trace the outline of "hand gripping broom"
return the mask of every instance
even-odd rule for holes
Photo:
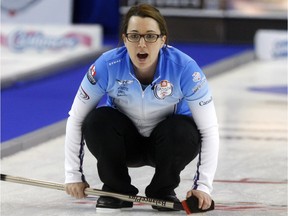
[[[174,202],[162,200],[141,196],[135,196],[127,195],[116,193],[108,192],[97,189],[91,188],[86,188],[84,192],[88,195],[99,196],[107,196],[119,199],[124,201],[135,202],[145,204],[173,209],[178,210],[184,210],[188,214],[202,212],[209,211],[214,209],[214,200],[209,209],[203,210],[198,208],[198,200],[196,197],[192,196],[187,199],[180,202]],[[46,188],[54,189],[58,190],[65,191],[64,184],[33,179],[12,176],[4,174],[1,174],[1,180],[3,181],[16,183],[29,185]]]

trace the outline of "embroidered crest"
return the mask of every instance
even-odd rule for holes
[[[159,84],[155,85],[154,90],[154,94],[157,99],[163,99],[167,97],[168,96],[172,95],[173,89],[173,85],[167,80],[162,80]]]

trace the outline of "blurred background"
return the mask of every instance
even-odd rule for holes
[[[123,0],[1,0],[1,147],[15,145],[20,143],[23,149],[26,136],[32,133],[27,142],[29,146],[50,138],[64,133],[65,120],[81,80],[91,64],[102,53],[107,50],[118,46],[119,27],[122,17],[132,5],[139,3],[148,3],[156,6],[165,17],[168,25],[170,37],[170,43],[182,50],[195,59],[204,70],[208,71],[207,67],[231,58],[240,55],[238,61],[244,62],[254,59],[271,60],[279,58],[287,58],[287,0]],[[33,133],[51,126],[53,126],[52,132]],[[250,55],[248,60],[242,54],[246,55],[248,51]],[[217,68],[222,71],[229,69],[224,67]],[[59,128],[54,126],[60,122]],[[216,74],[215,66],[212,73]]]
[[[191,42],[198,41],[227,43],[226,42],[234,43],[237,42],[252,43],[254,35],[257,29],[287,29],[287,0],[119,0],[108,0],[104,1],[98,0],[64,0],[60,1],[52,0],[1,0],[1,20],[2,24],[53,24],[57,25],[82,24],[100,24],[104,30],[104,35],[114,37],[118,35],[119,25],[121,18],[127,11],[130,6],[139,3],[148,3],[158,7],[167,20],[171,35],[173,40],[178,41],[187,41]]]

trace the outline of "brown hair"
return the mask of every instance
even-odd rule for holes
[[[125,16],[122,21],[122,24],[120,30],[120,37],[122,40],[122,35],[127,33],[128,24],[131,17],[134,16],[145,17],[149,17],[153,19],[158,23],[161,35],[165,35],[166,37],[166,41],[165,43],[167,47],[168,41],[168,31],[166,22],[164,18],[161,14],[159,10],[153,6],[148,4],[140,4],[131,7]]]

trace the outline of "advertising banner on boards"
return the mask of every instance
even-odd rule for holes
[[[100,49],[102,46],[103,34],[101,25],[43,25],[7,25],[3,24],[1,31],[1,47],[5,53],[11,53],[18,54],[25,53],[31,55],[35,55],[39,57],[39,54],[44,55],[51,54],[55,55],[66,53],[94,50]]]

